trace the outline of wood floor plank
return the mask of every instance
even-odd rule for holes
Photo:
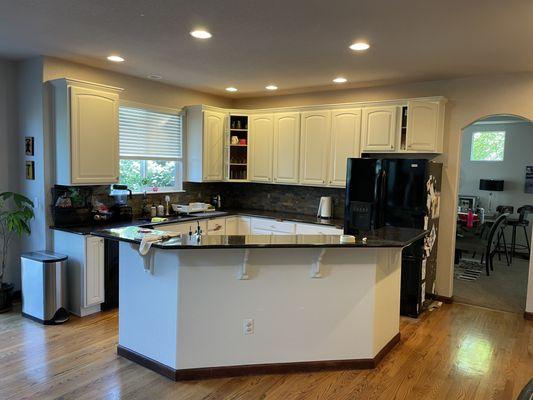
[[[183,382],[174,382],[116,355],[118,332],[116,311],[111,311],[80,319],[73,316],[67,324],[56,326],[43,326],[21,317],[19,309],[7,314],[0,314],[0,399],[74,399],[78,400],[119,399],[237,400],[242,399],[283,400],[326,399],[344,400],[457,399],[474,400],[489,399],[514,400],[522,388],[533,376],[533,321],[525,321],[521,315],[459,304],[448,304],[416,320],[401,318],[402,340],[375,370],[324,372],[254,376]]]

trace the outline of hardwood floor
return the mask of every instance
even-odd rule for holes
[[[73,317],[69,323],[58,326],[43,326],[21,317],[18,312],[0,315],[0,399],[191,399],[387,399],[515,399],[520,390],[533,376],[533,321],[525,321],[521,315],[460,304],[445,304],[439,309],[425,315],[420,321],[402,318],[401,327],[402,341],[382,362],[375,370],[329,372],[232,378],[176,383],[116,355],[117,335],[117,313],[112,311],[81,319]]]

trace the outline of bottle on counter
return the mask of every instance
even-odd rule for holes
[[[157,216],[157,209],[154,203],[150,208],[150,215],[152,218]]]
[[[162,217],[165,215],[165,210],[163,205],[161,204],[160,203],[157,207],[157,216]]]

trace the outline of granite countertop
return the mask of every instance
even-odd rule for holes
[[[356,243],[340,243],[340,235],[205,235],[198,239],[194,236],[182,235],[160,242],[154,243],[152,247],[163,249],[201,249],[242,248],[363,248],[402,248],[424,237],[428,231],[418,229],[406,228],[384,227],[356,236]],[[106,229],[93,232],[92,234],[106,239],[136,243],[140,243],[139,227],[129,227]],[[167,232],[155,230],[155,234],[164,234]]]
[[[51,229],[82,235],[89,235],[95,231],[109,229],[127,227],[155,227],[167,224],[184,222],[201,219],[205,219],[238,215],[269,218],[283,221],[287,221],[325,225],[342,229],[344,222],[340,219],[321,219],[314,216],[293,213],[259,210],[237,210],[214,211],[189,215],[173,216],[168,217],[168,221],[153,223],[148,219],[135,219],[131,221],[103,223],[97,223],[88,225],[68,227],[62,227],[50,226]]]

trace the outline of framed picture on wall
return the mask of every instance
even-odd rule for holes
[[[29,136],[25,137],[25,155],[28,156],[34,156],[34,137],[27,137]]]
[[[525,190],[524,188],[525,193],[533,193],[533,166],[526,166],[525,181]]]
[[[478,197],[476,196],[459,195],[458,203],[459,211],[462,212],[466,212],[470,209],[475,211],[477,206],[478,201]]]
[[[26,179],[29,180],[35,180],[35,165],[34,161],[26,161]]]

